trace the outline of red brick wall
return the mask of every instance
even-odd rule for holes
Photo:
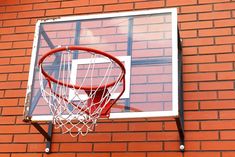
[[[129,156],[142,157],[164,156],[185,157],[235,157],[235,86],[234,82],[235,78],[235,36],[235,0],[164,0],[151,1],[137,0],[84,0],[70,1],[48,0],[0,0],[0,157],[44,157],[48,156],[65,157],[96,157],[100,156],[105,157]],[[158,119],[139,119],[128,121],[102,121],[96,129],[94,133],[90,133],[85,137],[81,137],[73,138],[68,135],[61,135],[56,129],[53,135],[52,155],[48,155],[44,154],[45,144],[44,139],[32,125],[22,122],[22,117],[32,44],[35,23],[37,19],[69,15],[110,12],[113,11],[124,11],[158,8],[166,8],[169,7],[178,7],[179,23],[181,36],[183,40],[183,54],[185,121],[186,150],[184,156],[179,150],[179,139],[175,122],[172,118]]]

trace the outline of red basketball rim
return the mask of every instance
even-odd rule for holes
[[[118,82],[119,82],[124,79],[125,79],[124,77],[126,73],[125,67],[124,66],[122,62],[118,59],[112,55],[102,51],[91,48],[76,46],[70,46],[66,47],[62,47],[54,49],[48,52],[41,57],[38,63],[39,68],[41,65],[41,69],[42,73],[45,77],[48,80],[61,85],[64,86],[68,86],[66,87],[72,88],[86,90],[95,90],[98,88],[100,89],[98,90],[103,90],[104,88],[108,88],[113,86]],[[105,85],[100,86],[96,86],[92,87],[86,86],[73,85],[68,83],[60,82],[62,81],[57,80],[51,76],[47,73],[45,71],[42,65],[43,65],[44,60],[49,56],[65,50],[82,50],[90,53],[94,53],[99,54],[105,56],[109,58],[115,62],[119,65],[122,71],[122,74],[120,78],[119,76],[119,79],[109,83]]]

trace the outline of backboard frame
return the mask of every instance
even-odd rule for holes
[[[179,113],[178,108],[179,101],[178,99],[179,95],[178,90],[179,82],[178,77],[179,73],[178,68],[178,47],[177,12],[177,8],[169,8],[167,9],[156,9],[140,11],[121,12],[115,13],[105,13],[103,14],[89,15],[71,16],[54,19],[38,20],[36,24],[34,39],[32,52],[28,82],[26,95],[25,108],[25,117],[27,117],[30,109],[30,103],[32,88],[34,73],[34,68],[37,63],[35,63],[37,55],[38,47],[40,25],[46,23],[63,22],[81,20],[95,19],[99,19],[117,17],[121,17],[141,15],[147,15],[165,13],[171,13],[172,31],[172,53],[172,68],[172,91],[174,91],[172,97],[172,111],[159,111],[143,112],[111,113],[109,118],[112,119],[135,118],[139,118],[162,117],[178,117]],[[52,121],[53,117],[49,115],[41,115],[39,116],[35,116],[29,117],[31,121]]]

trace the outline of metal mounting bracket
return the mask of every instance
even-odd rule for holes
[[[184,103],[183,94],[183,79],[182,74],[183,76],[182,65],[182,46],[180,38],[179,28],[178,30],[178,64],[179,76],[178,80],[179,86],[178,90],[179,95],[178,100],[179,98],[179,116],[175,118],[179,134],[180,138],[180,151],[183,152],[184,152],[185,148],[184,137],[184,108],[183,101]]]
[[[51,145],[52,137],[53,127],[53,123],[51,122],[48,123],[48,129],[47,133],[44,129],[45,128],[42,128],[40,124],[36,122],[32,122],[32,125],[44,136],[47,141],[46,142],[46,146],[45,151],[48,155],[51,151]]]

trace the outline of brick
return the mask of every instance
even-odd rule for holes
[[[45,15],[45,11],[44,10],[40,10],[38,11],[34,11],[20,12],[18,14],[18,18],[24,18],[37,17],[41,17]]]
[[[21,56],[25,56],[25,49],[12,49],[8,50],[0,50],[0,56],[3,57],[10,57],[15,56],[13,57]]]
[[[165,142],[164,145],[164,150],[169,151],[178,151],[179,149],[179,143],[177,142]],[[185,148],[187,148],[187,150],[199,150],[200,148],[200,142],[197,141],[189,142],[186,141],[185,144]]]
[[[30,4],[26,5],[23,5],[9,6],[6,7],[6,12],[18,12],[32,10],[32,5]]]
[[[73,137],[69,134],[61,134],[59,131],[59,134],[53,134],[53,141],[56,142],[74,142],[74,143],[78,141],[78,137]]]
[[[0,81],[6,81],[7,79],[7,74],[1,74],[0,77]]]
[[[165,2],[163,1],[150,1],[148,2],[136,2],[135,5],[135,9],[146,9],[149,8],[147,9],[151,8],[155,8],[164,7],[165,6]]]
[[[178,16],[178,21],[180,22],[184,22],[193,21],[197,20],[197,15],[195,14],[181,14],[179,15]]]
[[[2,115],[22,115],[23,107],[4,107],[2,111]]]
[[[183,46],[193,46],[208,45],[212,45],[214,43],[213,38],[196,38],[194,39],[184,39],[183,42]]]
[[[74,13],[79,14],[81,14],[88,13],[86,14],[91,13],[98,13],[103,11],[103,6],[87,6],[83,7],[79,7],[75,8]]]
[[[200,108],[203,109],[234,109],[235,107],[235,100],[219,100],[215,101],[204,101],[200,102]]]
[[[145,131],[143,130],[148,131],[146,130],[151,131],[158,130],[162,130],[162,123],[160,122],[150,122],[146,123],[145,121],[145,123],[141,122],[136,122],[134,123],[130,123],[129,126],[129,130],[132,131]]]
[[[12,65],[10,66],[0,66],[0,73],[4,73],[17,72],[22,72],[23,68],[23,66],[21,65]]]
[[[21,48],[19,49],[24,48],[32,48],[33,43],[32,45],[33,41],[16,41],[14,42],[13,43],[13,48]]]
[[[199,36],[204,36],[202,37],[211,36],[218,36],[231,35],[231,29],[229,28],[216,28],[218,29],[214,28],[212,29],[205,29],[199,30]]]
[[[46,12],[46,16],[50,16],[61,15],[59,16],[64,15],[68,15],[73,13],[73,8],[67,8],[63,9],[57,9],[47,10]]]
[[[221,53],[232,52],[232,46],[230,45],[216,45],[214,46],[207,46],[199,47],[199,54],[208,54]]]
[[[28,38],[28,34],[15,34],[11,35],[2,35],[1,40],[4,41],[16,41],[27,40]]]
[[[235,99],[235,91],[234,90],[232,91],[219,91],[218,94],[218,98],[221,99]]]
[[[9,27],[5,28],[0,28],[0,35],[5,34],[10,34],[14,33],[15,28],[13,27]]]
[[[83,153],[81,154],[80,152],[79,157],[110,157],[110,153],[99,153],[95,152],[97,153]]]
[[[185,140],[193,140],[200,141],[204,140],[202,141],[207,140],[218,140],[219,138],[219,132],[217,131],[198,131],[200,132],[196,131],[196,132],[194,131],[192,132],[191,132],[187,134],[185,134]]]
[[[235,6],[235,3],[229,2],[231,3],[222,3],[214,4],[214,10],[234,10]]]
[[[86,143],[62,143],[60,146],[60,151],[65,152],[78,152],[91,151],[92,149],[92,144]]]
[[[183,62],[184,64],[199,63],[210,63],[215,62],[215,56],[213,55],[200,55],[196,56],[184,56],[183,58]]]
[[[163,157],[183,157],[183,154],[179,152],[147,152],[147,156],[150,157],[156,157],[158,156]]]
[[[112,153],[112,157],[132,157],[130,156],[137,157],[146,157],[145,153],[139,152],[140,153],[132,152],[118,153],[114,153],[116,152]]]
[[[35,10],[42,9],[49,9],[56,8],[60,8],[60,2],[54,2],[50,3],[38,3],[33,5],[33,9]]]
[[[12,142],[13,136],[14,135],[0,135],[0,142],[3,143],[8,143]]]
[[[1,147],[0,152],[25,152],[26,150],[26,146],[28,145],[24,144],[0,144],[0,149]]]
[[[205,121],[201,122],[201,129],[204,130],[226,130],[235,129],[235,121],[233,120],[222,120],[224,121],[220,120],[221,121],[216,120],[214,121]]]
[[[125,131],[128,129],[128,124],[126,123],[99,123],[99,125],[95,128],[96,132],[106,132]]]
[[[216,37],[215,39],[215,43],[218,44],[231,44],[235,43],[235,39],[234,36],[226,36],[224,37]]]
[[[184,91],[193,91],[198,90],[198,84],[196,83],[184,83],[183,87]]]
[[[14,124],[15,122],[15,117],[13,116],[1,116],[0,119],[0,124]],[[3,109],[4,109],[4,108],[3,107]]]
[[[30,19],[18,19],[14,20],[6,20],[3,22],[3,26],[20,26],[29,25],[30,23]]]
[[[197,35],[197,31],[193,30],[189,30],[191,31],[182,31],[180,32],[180,36],[183,38],[187,38],[196,37]]]
[[[181,7],[181,13],[186,13],[201,12],[207,12],[212,11],[212,5],[196,5],[194,6],[185,6]]]
[[[198,49],[195,47],[183,47],[183,55],[190,55],[197,54]]]
[[[115,151],[113,152],[122,151],[126,151],[127,149],[127,144],[125,143],[95,143],[94,146],[93,150],[97,152],[101,151],[99,152],[107,151],[111,152]]]
[[[95,5],[108,4],[116,3],[119,1],[115,0],[108,0],[110,1],[104,0],[90,0],[90,5]]]
[[[202,150],[230,150],[234,149],[235,146],[235,142],[233,141],[206,141],[201,143]]]
[[[5,42],[3,43],[4,42],[0,43],[0,50],[4,49],[2,50],[7,49],[13,48],[12,47],[12,42]]]
[[[157,141],[155,140],[161,141],[161,140],[165,141],[174,140],[179,140],[179,137],[177,132],[149,132],[147,135],[147,140],[150,141]]]
[[[25,4],[30,3],[32,4],[33,3],[46,2],[48,0],[33,0],[35,1],[27,0],[21,0],[21,4]]]
[[[38,142],[42,142],[44,141],[44,137],[40,134],[29,134],[27,135],[21,134],[17,135],[14,135],[14,140],[12,141],[17,142],[25,142],[29,143]]]
[[[29,64],[31,60],[29,59],[32,57],[13,57],[15,58],[11,58],[11,62],[9,63],[14,64]]]
[[[92,134],[94,133],[89,133],[88,135],[84,136],[79,136],[79,142],[106,142],[111,141],[111,134],[109,133],[96,133]]]
[[[41,157],[43,156],[39,153],[19,153],[15,154],[11,154],[11,157]]]
[[[10,58],[0,58],[0,65],[4,65],[9,64]]]
[[[186,152],[184,153],[185,157],[208,157],[210,156],[213,157],[211,156],[216,157],[220,157],[220,152],[205,152],[199,151],[201,152]]]
[[[234,157],[235,153],[235,152],[222,152],[222,156],[225,157]]]
[[[233,89],[234,87],[234,83],[232,82],[224,81],[220,81],[218,82],[200,82],[199,85],[199,89],[202,90],[218,90]]]
[[[176,0],[178,1],[172,0],[168,0],[166,3],[167,6],[177,6],[190,5],[197,4],[197,0]]]
[[[22,82],[0,82],[0,89],[12,89],[19,88],[21,83]]]
[[[28,133],[29,131],[29,125],[3,125],[1,126],[0,127],[0,133],[5,133],[9,134],[18,133]]]
[[[28,80],[28,73],[11,73],[13,74],[9,74],[8,79],[9,80],[13,81],[14,80]]]
[[[85,0],[79,1],[74,0],[72,1],[65,1],[61,2],[61,6],[62,8],[69,7],[70,7],[85,6],[89,4],[89,0]]]
[[[217,98],[217,93],[212,91],[209,92],[209,91],[205,92],[185,92],[184,95],[184,100],[213,100]]]
[[[15,32],[18,33],[34,33],[35,29],[35,26],[19,26],[15,28]]]
[[[191,110],[189,111],[194,110],[198,110],[199,108],[199,103],[194,101],[186,101],[188,102],[184,102],[184,110]]]
[[[146,139],[146,134],[144,133],[113,133],[112,136],[112,141],[145,141]]]
[[[200,21],[196,22],[188,22],[179,24],[181,25],[181,30],[196,29],[208,28],[212,28],[213,24],[212,21]]]
[[[16,97],[25,97],[26,93],[26,90],[19,89],[17,90],[7,90],[6,89],[5,94],[6,99],[8,96],[8,98],[13,97],[11,98]]]
[[[220,119],[234,119],[235,117],[235,113],[234,115],[235,111],[221,111],[219,112],[220,114]]]
[[[229,53],[231,54],[218,54],[216,57],[218,62],[225,62],[230,61],[234,61],[235,55],[234,53]]]
[[[74,153],[52,153],[48,154],[44,154],[43,157],[76,157],[76,154]],[[79,154],[79,157],[85,157],[84,152],[83,154]],[[90,155],[92,155],[91,153]],[[106,157],[105,155],[104,157]]]
[[[163,147],[162,142],[129,142],[128,145],[128,151],[159,151],[163,149]]]
[[[218,80],[234,80],[235,78],[235,72],[219,72],[218,75]]]
[[[197,65],[193,64],[195,65],[183,65],[183,71],[184,73],[193,72],[197,72],[198,71],[197,68],[198,70]]]
[[[215,20],[214,23],[215,27],[225,27],[234,26],[235,19],[227,19],[225,20]]]
[[[209,0],[199,0],[199,4],[213,3],[220,2],[227,2],[231,0],[213,0],[207,1]]]
[[[0,99],[0,106],[17,106],[18,102],[18,99]]]
[[[214,111],[197,111],[199,112],[192,111],[188,111],[186,112],[185,113],[185,120],[202,120],[217,119],[218,117],[218,112]]]
[[[17,13],[1,13],[0,20],[13,19],[15,19],[17,17]]]
[[[233,69],[233,67],[232,63],[216,63],[212,64],[200,64],[199,67],[199,71],[203,72],[212,71],[228,71]]]
[[[105,5],[104,8],[105,13],[106,12],[119,11],[132,10],[134,5],[132,4],[134,3],[126,3],[122,4],[118,4],[110,5]]]
[[[206,20],[217,19],[221,19],[230,18],[231,16],[230,12],[228,11],[222,11],[224,12],[219,12],[205,13],[200,13],[199,16],[199,20]]]
[[[216,74],[214,73],[194,73],[192,74],[184,74],[184,80],[185,82],[192,81],[203,81],[216,80]]]

